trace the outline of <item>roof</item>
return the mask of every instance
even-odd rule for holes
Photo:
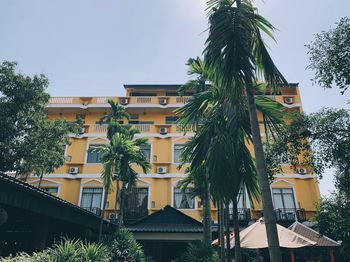
[[[164,232],[179,233],[199,233],[203,232],[203,227],[202,223],[186,215],[180,211],[168,205],[156,212],[128,226],[128,229],[133,232],[159,232],[166,233]]]
[[[316,244],[315,246],[324,247],[340,246],[340,244],[334,240],[325,236],[321,236],[318,232],[297,221],[296,221],[288,228],[291,230],[317,243]]]
[[[171,90],[176,89],[176,90],[182,86],[182,84],[124,84],[124,88],[126,89],[130,88],[135,89],[173,89]]]
[[[100,219],[101,217],[82,208],[53,195],[40,188],[31,185],[20,180],[1,173],[0,174],[0,204],[3,204],[17,208],[27,210],[39,214],[70,222],[92,227],[98,228]]]

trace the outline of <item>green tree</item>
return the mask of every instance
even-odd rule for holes
[[[208,179],[210,186],[210,194],[214,197],[214,201],[226,202],[226,207],[231,201],[235,202],[240,189],[245,186],[251,200],[259,200],[259,193],[256,178],[255,167],[250,153],[245,144],[247,141],[251,141],[251,133],[249,119],[249,114],[245,107],[238,107],[228,99],[223,99],[222,89],[218,88],[212,84],[209,89],[203,92],[196,94],[193,99],[182,108],[177,111],[181,116],[179,123],[185,126],[192,123],[194,119],[199,123],[196,130],[195,136],[187,143],[182,155],[183,163],[191,163],[187,171],[188,175],[181,183],[181,187],[186,187],[192,183],[194,187],[194,194],[200,196],[203,200],[206,193],[204,174],[208,174]],[[261,95],[256,97],[258,108],[262,112],[271,131],[275,133],[275,129],[282,124],[281,113],[283,106]],[[264,93],[266,86],[261,84],[256,86],[256,94]],[[236,236],[239,236],[238,218],[235,224]],[[238,242],[236,254],[239,256],[239,244]],[[237,210],[233,211],[237,216]]]
[[[267,154],[271,175],[281,170],[280,164],[289,162],[291,167],[295,168],[299,165],[310,166],[309,172],[315,172],[321,180],[323,171],[327,168],[335,168],[335,183],[336,189],[329,198],[323,198],[317,206],[316,220],[318,224],[318,228],[320,233],[331,237],[337,240],[342,240],[341,255],[344,261],[348,261],[350,252],[349,218],[350,214],[350,115],[349,110],[324,108],[318,112],[309,115],[301,114],[297,114],[294,118],[284,134],[272,144],[268,147]]]
[[[308,68],[313,70],[315,72],[315,76],[313,80],[314,83],[319,85],[324,88],[338,87],[343,95],[350,85],[350,18],[346,17],[342,17],[335,27],[315,35],[315,39],[308,45],[307,45],[309,57],[309,64]]]
[[[135,139],[134,136],[139,131],[135,129],[132,129],[130,125],[122,125],[116,121],[123,117],[128,118],[128,116],[124,110],[112,101],[109,101],[113,111],[101,120],[109,119],[108,134],[111,143],[97,150],[101,150],[103,167],[102,178],[104,186],[105,192],[103,203],[103,208],[99,234],[99,238],[101,238],[103,217],[108,194],[113,188],[113,181],[116,176],[117,180],[117,192],[119,192],[119,181],[123,183],[120,192],[116,194],[116,204],[118,201],[119,207],[119,226],[123,227],[124,217],[125,201],[127,193],[135,186],[137,178],[137,173],[133,170],[133,165],[137,165],[141,167],[146,174],[151,166],[139,147],[147,143],[147,138],[139,138]]]
[[[0,126],[0,171],[4,172],[11,171],[15,171],[16,175],[25,175],[34,174],[39,176],[41,181],[43,174],[53,172],[54,169],[64,164],[64,158],[65,146],[69,144],[68,133],[78,133],[79,125],[74,123],[69,123],[63,120],[58,120],[52,121],[47,118],[45,111],[46,104],[48,103],[49,96],[45,91],[49,83],[47,78],[42,75],[30,77],[16,72],[17,63],[13,62],[3,62],[0,66],[0,121],[2,124]]]
[[[249,111],[252,136],[256,161],[258,178],[262,195],[262,200],[271,262],[281,261],[281,255],[277,231],[275,214],[274,214],[270,187],[268,178],[264,153],[262,144],[257,116],[257,111],[254,96],[254,82],[260,77],[270,84],[271,88],[276,89],[278,83],[287,83],[273,62],[269,54],[262,38],[262,32],[271,38],[274,28],[265,18],[258,14],[257,9],[254,8],[250,0],[224,0],[209,0],[209,35],[206,42],[206,47],[204,51],[206,65],[214,69],[216,75],[221,83],[220,87],[226,91],[226,96],[234,98],[237,105],[246,98]]]

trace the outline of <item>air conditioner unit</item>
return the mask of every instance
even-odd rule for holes
[[[168,133],[168,129],[164,127],[161,127],[160,130],[160,134],[167,134]]]
[[[127,105],[129,103],[129,99],[127,98],[120,98],[120,104],[125,105]]]
[[[168,104],[167,103],[167,98],[160,98],[159,100],[159,104],[164,105]]]
[[[289,104],[293,104],[294,102],[293,97],[284,97],[284,103]]]
[[[297,170],[298,174],[305,175],[307,171],[306,170],[305,168],[298,168]]]
[[[167,168],[165,167],[157,167],[157,173],[159,174],[163,174],[167,173]]]
[[[70,175],[71,174],[75,174],[79,173],[79,167],[70,167],[69,170]]]

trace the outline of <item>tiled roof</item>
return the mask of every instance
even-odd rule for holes
[[[165,206],[164,208],[128,226],[128,229],[133,232],[163,232],[180,233],[197,233],[203,232],[203,227],[202,223],[169,206]]]
[[[318,232],[296,221],[288,228],[291,230],[315,242],[316,242],[316,246],[325,247],[340,246],[340,244],[334,240],[331,239],[325,236],[321,236]]]

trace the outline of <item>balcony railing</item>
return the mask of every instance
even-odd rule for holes
[[[284,221],[288,222],[289,221],[293,221],[297,220],[300,221],[304,221],[306,220],[305,211],[304,209],[296,208],[278,208],[280,209],[275,209],[275,213],[277,221]]]
[[[250,209],[248,208],[238,208],[238,220],[242,222],[247,222],[251,220],[251,216]],[[233,218],[233,209],[230,209],[229,212],[229,218],[232,222]]]
[[[100,208],[96,207],[81,207],[84,209],[99,216],[101,216],[102,212],[102,210]]]
[[[133,124],[132,127],[139,130],[142,133],[159,133],[160,131],[160,127],[158,127],[162,125],[148,124]],[[107,133],[108,125],[106,124],[92,124],[88,125],[89,124],[85,125],[84,133],[102,133],[106,134]],[[166,125],[168,130],[168,133],[177,133],[192,132],[196,129],[194,125],[190,126],[187,126],[185,129],[184,127],[179,125],[174,124],[172,125]]]

